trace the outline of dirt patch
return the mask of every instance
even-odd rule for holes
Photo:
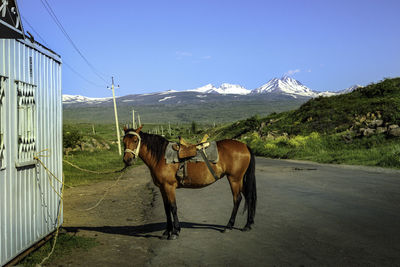
[[[111,188],[101,204],[97,207],[88,211],[86,209],[95,205],[105,192],[116,181],[105,181],[90,185],[71,188],[65,191],[64,200],[64,221],[63,226],[66,231],[79,236],[94,237],[99,245],[87,251],[78,251],[49,263],[53,266],[141,266],[147,263],[151,253],[146,226],[146,220],[151,211],[154,197],[154,188],[147,166],[140,166],[126,171],[118,183]]]

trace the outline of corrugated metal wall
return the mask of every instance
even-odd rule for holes
[[[41,158],[45,165],[58,177],[62,180],[62,106],[61,83],[61,61],[58,55],[54,54],[37,44],[33,44],[28,40],[0,39],[0,76],[4,78],[5,89],[3,98],[1,120],[4,143],[4,153],[0,163],[1,167],[0,172],[0,265],[3,265],[44,237],[55,230],[60,199],[50,186],[47,174],[42,166],[33,163],[32,158],[21,162],[19,153],[29,153],[24,151],[28,148],[32,150],[28,156],[48,148],[47,157]],[[34,98],[34,109],[32,121],[24,126],[33,129],[33,133],[29,132],[30,137],[21,139],[18,124],[22,120],[18,110],[18,101],[26,101],[18,96],[19,90],[25,92],[23,97],[30,98],[32,94]],[[60,183],[54,182],[55,187],[59,192],[61,187]],[[22,89],[18,89],[21,84],[26,86]]]

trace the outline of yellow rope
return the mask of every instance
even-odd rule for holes
[[[60,202],[57,219],[57,224],[56,231],[52,248],[50,252],[37,266],[41,266],[50,258],[54,251],[56,245],[59,232],[61,215],[62,208],[63,204],[63,200],[64,186],[71,188],[73,186],[69,186],[64,183],[64,173],[63,176],[63,182],[59,179],[47,168],[40,158],[41,157],[51,157],[47,154],[43,154],[43,152],[50,152],[50,149],[44,149],[37,153],[33,158],[39,162],[49,175],[48,178],[51,186],[53,190],[60,198]],[[88,211],[97,207],[103,201],[110,190],[113,187],[117,184],[123,175],[126,168],[125,166],[123,169],[119,170],[121,173],[117,179],[106,191],[100,200],[93,206],[89,208],[80,211]],[[99,172],[87,170],[81,168],[73,164],[66,160],[63,161],[80,170],[93,173],[100,174],[106,174],[118,172],[119,171],[105,172]],[[51,177],[52,177],[62,184],[61,194],[57,191],[53,184]]]
[[[40,159],[39,157],[49,157],[48,155],[44,155],[36,154],[36,156],[34,156],[34,159],[38,161],[47,172],[55,179],[59,182],[63,184],[64,187],[64,185],[69,188],[74,188],[71,186],[67,185],[62,181],[55,176],[45,165]],[[51,187],[52,186],[54,191],[59,195],[59,194],[54,188],[51,180],[49,176],[48,178],[50,182]]]
[[[56,232],[54,238],[54,240],[52,248],[49,254],[43,259],[39,265],[40,266],[41,266],[50,258],[53,253],[54,252],[57,241],[57,240],[59,233],[60,224],[61,214],[63,204],[63,200],[62,197],[60,197],[60,202],[57,219],[57,225]],[[61,192],[61,196],[63,195],[64,188],[64,184],[62,184]]]
[[[97,203],[93,206],[86,209],[79,209],[79,211],[88,211],[93,209],[100,205],[100,204],[105,198],[108,193],[112,187],[114,187],[119,181],[123,175],[125,173],[121,173],[117,179],[106,191]]]
[[[52,248],[50,252],[41,262],[41,263],[37,265],[40,266],[50,258],[54,251],[56,245],[59,232],[60,225],[61,215],[63,204],[63,196],[65,183],[56,177],[45,165],[40,159],[39,157],[48,157],[51,155],[48,155],[40,154],[45,151],[50,151],[47,149],[41,151],[34,156],[34,159],[38,161],[43,167],[47,172],[49,174],[51,174],[48,176],[49,182],[54,192],[60,197],[60,201],[57,219],[57,224],[56,231]],[[58,192],[53,185],[53,183],[51,179],[50,175],[54,178],[62,184],[61,191],[61,193]],[[63,181],[64,179],[64,174],[63,176]]]
[[[63,198],[61,197],[64,193],[64,184],[62,184],[61,191],[60,201],[60,205],[58,210],[57,223],[56,233],[54,236],[54,240],[53,245],[50,252],[38,265],[41,266],[50,258],[53,253],[57,243],[58,233],[59,233],[61,224],[60,225],[61,217],[61,212],[63,204]]]
[[[119,172],[125,169],[126,168],[124,168],[120,170],[111,171],[101,172],[95,171],[84,169],[72,163],[67,160],[63,159],[64,162],[77,169],[82,171],[96,174],[109,174]]]

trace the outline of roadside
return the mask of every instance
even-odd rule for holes
[[[83,211],[95,205],[114,181],[110,180],[68,189],[65,193],[64,228],[68,235],[95,239],[97,245],[88,249],[76,249],[66,255],[47,262],[45,266],[137,266],[194,265],[198,266],[213,265],[249,265],[259,266],[263,263],[269,265],[355,265],[359,263],[379,263],[387,266],[399,259],[393,253],[397,246],[398,231],[393,220],[397,218],[393,206],[398,205],[399,171],[373,167],[324,164],[294,160],[280,160],[257,158],[257,182],[259,199],[256,224],[253,231],[244,233],[237,230],[245,224],[246,214],[238,213],[235,230],[225,234],[220,233],[229,217],[231,210],[231,195],[226,178],[204,189],[177,191],[177,201],[182,230],[180,238],[173,242],[158,240],[166,224],[162,202],[154,187],[147,167],[143,165],[128,170],[117,184],[112,187],[102,203],[97,208]],[[392,247],[387,247],[384,240],[391,240]],[[253,252],[261,249],[267,253],[261,254]]]
[[[64,218],[63,229],[70,234],[84,237],[95,238],[98,245],[88,250],[73,251],[72,255],[67,255],[48,262],[46,266],[109,266],[113,265],[132,266],[142,266],[148,261],[150,247],[146,230],[146,217],[151,208],[153,197],[153,189],[150,175],[146,166],[140,166],[128,170],[117,184],[112,187],[101,204],[97,207],[88,211],[83,211],[95,205],[105,192],[116,181],[104,181],[93,184],[71,188],[65,191],[64,200]]]

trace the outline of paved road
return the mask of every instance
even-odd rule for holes
[[[351,167],[257,158],[256,169],[258,192],[258,203],[254,229],[249,232],[242,232],[236,229],[226,233],[219,232],[228,221],[232,206],[232,200],[228,182],[224,179],[206,188],[194,190],[180,188],[177,195],[178,212],[183,227],[180,238],[175,241],[160,240],[156,238],[149,238],[152,245],[152,254],[149,265],[158,266],[303,266],[400,266],[400,172],[361,167]],[[154,214],[148,226],[152,226],[151,236],[161,236],[164,219],[164,212],[159,195],[155,202]],[[245,216],[239,213],[235,227],[243,227],[245,223]]]

